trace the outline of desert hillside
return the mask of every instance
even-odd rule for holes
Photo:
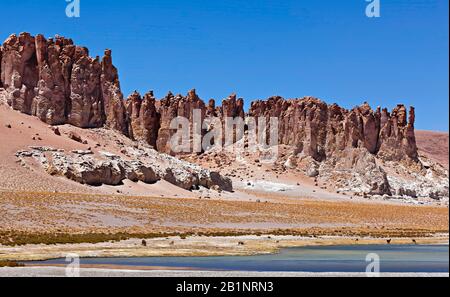
[[[419,150],[419,152],[423,154],[430,159],[442,165],[448,169],[449,167],[449,134],[444,132],[422,131],[416,131],[416,139]]]

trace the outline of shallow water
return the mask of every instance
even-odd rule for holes
[[[138,267],[143,266],[149,266],[187,268],[202,270],[256,271],[279,272],[283,271],[302,272],[365,272],[367,267],[366,256],[375,252],[380,258],[380,266],[381,272],[449,272],[449,245],[357,245],[355,246],[339,246],[305,247],[282,249],[279,254],[268,255],[246,256],[200,257],[152,257],[130,258],[97,258],[81,259],[81,264],[96,265],[113,265]],[[65,264],[64,258],[50,261],[32,262],[40,264]]]

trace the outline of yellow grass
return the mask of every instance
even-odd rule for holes
[[[206,236],[231,236],[249,234],[260,235],[264,234],[314,236],[329,235],[387,237],[425,237],[438,233],[448,233],[448,208],[433,206],[419,206],[341,201],[290,200],[282,203],[266,203],[169,198],[133,197],[109,195],[95,195],[23,192],[0,192],[0,243],[18,245],[29,243],[68,243],[117,241],[130,238],[148,238],[178,235],[186,237],[196,234]]]

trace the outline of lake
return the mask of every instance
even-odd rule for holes
[[[207,257],[155,257],[121,258],[89,258],[81,259],[81,264],[90,265],[111,265],[139,267],[163,267],[184,268],[198,270],[250,271],[257,272],[365,272],[367,267],[366,256],[374,253],[379,256],[381,272],[404,272],[449,273],[449,245],[352,245],[350,246],[329,246],[292,248],[282,249],[279,253],[270,255],[239,256]],[[32,262],[32,264],[66,264],[65,259],[56,259],[47,261]]]

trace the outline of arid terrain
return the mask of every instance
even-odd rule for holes
[[[379,108],[374,110],[366,103],[351,110],[328,104],[316,98],[285,99],[278,97],[253,102],[249,113],[244,113],[243,100],[231,95],[218,108],[213,99],[206,105],[192,89],[186,96],[169,94],[157,101],[150,92],[144,96],[134,93],[125,101],[120,89],[117,70],[112,64],[111,51],[107,50],[102,61],[90,58],[86,48],[74,46],[71,40],[59,37],[54,40],[22,34],[11,36],[2,47],[0,93],[0,260],[47,259],[75,251],[84,256],[193,255],[247,254],[273,252],[282,247],[312,244],[385,243],[444,243],[448,242],[448,134],[414,130],[416,109],[399,104],[392,112]],[[195,108],[208,118],[218,117],[221,126],[225,118],[280,117],[277,161],[264,163],[264,151],[246,152],[238,158],[225,150],[175,155],[168,144],[173,132],[169,123],[178,116],[190,117]],[[248,146],[246,135],[230,146]],[[141,244],[142,239],[150,242],[146,247]]]
[[[257,164],[240,165],[227,168],[225,172],[243,172],[238,178],[232,177],[235,187],[232,193],[203,189],[192,191],[183,190],[165,181],[149,184],[128,181],[118,186],[87,186],[59,177],[50,176],[32,162],[24,165],[17,161],[15,153],[32,145],[44,145],[73,150],[87,149],[90,143],[101,142],[101,149],[120,154],[120,151],[114,151],[116,137],[100,137],[98,133],[69,126],[59,127],[62,136],[57,136],[49,126],[32,117],[18,113],[1,105],[0,132],[9,140],[0,143],[2,162],[0,168],[1,179],[0,190],[0,239],[2,260],[49,258],[59,251],[68,251],[64,246],[47,250],[45,244],[53,243],[66,244],[97,243],[136,238],[151,240],[158,237],[175,253],[199,254],[201,249],[207,254],[233,254],[270,251],[283,246],[322,243],[353,242],[374,239],[381,243],[390,238],[399,238],[397,242],[411,242],[412,238],[426,242],[448,240],[448,206],[424,201],[419,204],[400,199],[384,199],[342,195],[315,185],[314,178],[304,177],[300,179],[292,174],[279,175],[275,172],[262,170]],[[207,248],[178,249],[170,245],[172,241],[183,243],[179,238],[198,238],[202,242],[212,241]],[[250,234],[258,235],[266,242],[258,248],[247,242],[246,248],[238,247],[239,237]],[[68,139],[67,135],[72,129],[88,141],[87,145]],[[284,238],[267,240],[269,234],[273,237],[295,235],[287,244]],[[128,255],[143,253],[142,249],[134,250],[128,245]],[[222,250],[218,241],[227,242],[229,248]],[[148,248],[147,253],[161,254],[162,248],[156,251]],[[34,247],[19,248],[24,244],[38,244]],[[326,240],[327,236],[339,236],[338,239]],[[38,135],[43,140],[32,140]],[[117,243],[116,249],[121,249],[121,244]],[[78,249],[69,245],[69,250]],[[227,236],[218,240],[213,238]]]
[[[418,130],[420,131],[416,131],[416,138],[418,147],[420,152],[432,160],[441,164],[448,169],[449,167],[449,134],[444,132],[422,131]]]

